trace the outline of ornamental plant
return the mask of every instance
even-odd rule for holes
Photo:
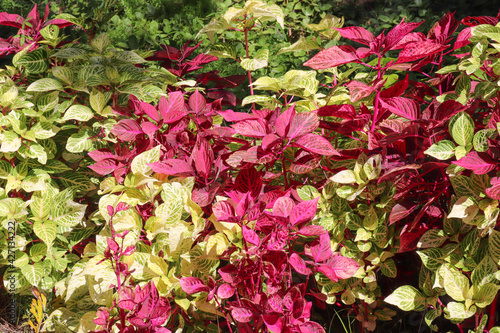
[[[48,297],[36,309],[37,328],[42,332],[197,332],[327,332],[334,312],[341,321],[356,318],[358,332],[393,330],[408,321],[405,312],[419,313],[432,332],[450,329],[499,332],[494,326],[499,285],[500,232],[498,228],[498,142],[499,126],[498,17],[468,17],[459,21],[449,12],[426,33],[416,32],[421,23],[402,22],[377,36],[361,27],[343,27],[343,20],[326,14],[319,23],[308,25],[312,33],[273,54],[266,48],[254,50],[248,35],[276,21],[281,28],[286,17],[277,5],[252,0],[215,18],[200,32],[216,42],[216,34],[223,32],[228,43],[211,47],[210,54],[195,54],[200,44],[175,49],[169,45],[154,53],[116,49],[105,34],[91,35],[89,43],[65,42],[58,29],[49,24],[50,34],[37,34],[35,47],[18,50],[12,65],[2,69],[0,87],[0,173],[1,265],[3,280],[11,292],[26,295],[31,285]],[[304,68],[295,68],[278,77],[266,69],[272,56],[285,52],[302,52],[316,49],[320,51],[304,61]],[[233,58],[247,72],[245,76],[223,77],[203,66],[217,64],[215,56]],[[241,87],[243,79],[248,80],[250,96]]]

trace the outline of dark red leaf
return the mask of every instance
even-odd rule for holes
[[[375,37],[372,33],[365,29],[361,27],[351,26],[352,27],[336,28],[334,27],[333,29],[337,30],[340,34],[343,37],[362,44],[369,46],[372,41],[374,41]]]
[[[387,99],[388,98],[401,96],[408,88],[409,84],[408,73],[405,77],[405,79],[397,81],[395,84],[388,88],[380,92],[380,97]]]
[[[249,192],[253,198],[257,197],[261,191],[263,182],[261,177],[255,169],[254,167],[250,167],[252,168],[244,169],[240,170],[237,177],[236,176],[235,185],[237,190],[242,193],[246,193]]]
[[[218,99],[222,99],[222,101],[228,103],[233,106],[236,106],[238,102],[237,96],[232,92],[227,90],[211,90],[206,92],[208,93],[206,94],[207,98],[214,99],[214,100]]]
[[[304,66],[307,66],[317,70],[322,69],[326,69],[334,67],[353,62],[358,62],[359,60],[353,47],[343,46],[333,46],[329,48],[321,51],[308,61],[304,63]]]
[[[328,140],[323,137],[312,133],[310,133],[305,135],[298,138],[295,142],[295,144],[304,149],[310,152],[326,156],[339,155],[339,154],[333,147]]]
[[[389,219],[390,224],[392,224],[399,221],[408,216],[418,207],[418,205],[411,203],[406,203],[404,202],[400,204],[396,204],[392,209],[390,214]]]
[[[356,115],[356,111],[353,105],[349,104],[343,104],[339,105],[329,105],[322,107],[317,110],[317,115],[320,116],[328,116],[341,118],[346,119],[352,119],[357,116]]]
[[[284,321],[284,317],[278,314],[264,314],[263,313],[262,318],[269,332],[278,333],[282,333],[283,329],[285,325]]]

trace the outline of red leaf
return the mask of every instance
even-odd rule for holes
[[[311,221],[314,217],[316,213],[317,208],[317,204],[319,200],[319,196],[314,199],[304,201],[295,206],[290,213],[290,223],[293,225]]]
[[[207,179],[213,166],[214,156],[212,149],[210,145],[207,140],[202,138],[198,136],[196,144],[193,150],[194,159],[196,171],[200,174],[201,177]]]
[[[240,322],[244,323],[248,322],[252,320],[253,314],[252,310],[247,308],[233,308],[231,312],[232,317],[237,321]]]
[[[233,106],[236,106],[238,100],[236,96],[233,92],[226,90],[211,90],[206,93],[207,98],[209,98],[214,100],[218,99],[222,99],[223,101],[228,103]]]
[[[230,126],[239,134],[249,137],[259,138],[263,137],[268,134],[267,125],[267,121],[260,119],[253,120],[244,120]]]
[[[418,119],[419,115],[418,103],[414,100],[402,97],[391,97],[393,98],[382,99],[384,98],[379,99],[381,106],[387,109],[394,114],[399,116],[410,120],[414,120]]]
[[[288,132],[286,136],[291,139],[298,137],[305,134],[313,132],[317,128],[319,124],[319,119],[315,113],[299,113],[291,120],[290,125]]]
[[[217,294],[218,297],[222,299],[227,299],[233,296],[235,292],[235,290],[230,284],[224,283],[218,287]]]
[[[183,94],[184,93],[176,91],[169,94],[169,99],[165,102],[160,101],[159,106],[159,110],[161,117],[165,123],[172,123],[178,120],[183,117],[186,113],[186,107]]]
[[[256,232],[246,226],[242,226],[242,235],[243,237],[247,242],[257,246],[260,244],[260,239]]]
[[[411,43],[406,45],[400,53],[397,62],[398,63],[410,62],[419,59],[432,55],[436,54],[446,49],[448,46],[435,43],[431,41],[427,40],[427,41]]]
[[[295,141],[295,144],[304,149],[310,152],[326,156],[339,155],[339,154],[333,147],[328,140],[323,137],[316,134],[311,133],[300,137]]]
[[[153,136],[158,129],[158,128],[154,123],[150,122],[142,122],[141,124],[141,128],[145,134],[146,134],[151,137],[152,136]]]
[[[288,217],[295,206],[295,204],[293,200],[288,197],[280,197],[274,202],[273,209],[273,215],[276,216],[284,217]]]
[[[119,249],[119,247],[118,243],[114,240],[110,238],[106,238],[107,242],[107,245],[110,250],[116,253]]]
[[[111,131],[116,136],[120,139],[124,141],[131,141],[135,140],[136,136],[143,133],[143,132],[139,124],[135,120],[129,119],[124,119],[119,121],[116,125],[114,125]]]
[[[296,174],[304,174],[309,172],[313,170],[319,165],[320,160],[321,159],[316,156],[309,154],[301,156],[299,159],[297,159],[292,163],[290,167],[290,171]]]
[[[497,24],[499,20],[498,18],[489,16],[473,16],[471,17],[466,17],[462,19],[460,23],[461,23],[470,27],[479,25],[480,24],[486,24],[493,25],[493,26]]]
[[[405,77],[405,79],[397,81],[394,85],[380,92],[380,97],[385,98],[397,97],[403,95],[403,94],[406,90],[408,88],[409,84],[408,73]]]
[[[272,311],[280,313],[283,313],[283,299],[276,293],[274,294],[268,298],[268,304],[272,310]]]
[[[160,120],[160,115],[156,108],[150,104],[145,102],[141,102],[140,105],[140,106],[144,113],[145,113],[152,119],[156,122],[159,122]]]
[[[190,96],[189,101],[189,105],[191,109],[191,110],[195,111],[197,115],[203,114],[207,104],[205,99],[201,93],[197,90]]]
[[[313,272],[308,268],[307,267],[305,261],[296,253],[294,253],[290,256],[289,261],[290,265],[299,273],[303,275],[309,275]]]
[[[118,157],[110,151],[106,149],[101,149],[103,150],[96,150],[88,152],[88,154],[93,160],[98,162],[105,159],[116,158]]]
[[[317,115],[320,116],[328,116],[341,118],[346,119],[352,119],[356,116],[356,112],[355,107],[349,104],[343,104],[341,105],[329,105],[322,107],[317,110]]]
[[[392,29],[389,32],[386,37],[384,46],[386,51],[391,50],[393,46],[397,45],[401,40],[404,37],[423,23],[424,22],[405,23],[403,18],[401,22]]]
[[[332,253],[331,249],[330,238],[327,233],[322,233],[311,245],[310,249],[310,253],[305,253],[310,256],[311,256],[316,263],[324,261],[331,257]]]
[[[221,185],[216,183],[212,183],[209,187],[208,189],[204,188],[197,188],[193,190],[192,195],[192,200],[197,203],[200,207],[205,207],[212,204],[216,194],[217,194],[218,190],[220,189]]]
[[[355,274],[359,267],[358,263],[352,259],[338,255],[335,255],[328,259],[328,260],[325,264],[321,265],[317,268],[320,272],[324,274],[333,281],[335,282],[339,279],[346,279],[351,277]]]
[[[112,159],[103,159],[94,164],[89,166],[89,168],[93,170],[95,172],[101,175],[106,175],[112,172],[116,169],[117,165],[117,164],[116,160]]]
[[[0,13],[0,25],[9,26],[10,26],[21,29],[23,24],[25,20],[24,18],[17,14],[9,14],[5,12],[1,12],[3,13]]]
[[[351,26],[352,27],[338,28],[333,28],[338,31],[342,37],[346,38],[365,45],[370,46],[371,41],[374,41],[375,37],[372,33],[365,29],[361,27]]]
[[[281,114],[280,114],[276,120],[276,133],[280,136],[284,138],[287,134],[289,130],[290,124],[292,120],[295,116],[296,115],[295,108],[295,104],[293,104],[293,105]]]
[[[253,166],[252,168],[244,169],[240,170],[237,177],[236,176],[235,185],[237,190],[242,193],[246,193],[249,192],[253,198],[257,197],[261,191],[263,182],[262,179]]]
[[[354,48],[346,46],[341,47],[339,46],[333,46],[329,48],[321,51],[308,61],[304,63],[304,66],[307,66],[317,70],[320,69],[326,69],[334,67],[353,62],[357,62],[359,61]]]
[[[494,177],[490,179],[492,186],[492,187],[486,189],[486,194],[491,198],[495,200],[500,200],[500,177]]]
[[[205,285],[201,279],[194,277],[184,277],[179,280],[182,290],[188,294],[192,294],[203,291],[208,292],[210,289]]]
[[[149,163],[148,166],[156,173],[169,175],[176,176],[194,176],[194,171],[189,163],[182,160],[176,159],[168,159],[162,162]]]
[[[427,40],[424,34],[420,32],[413,32],[404,36],[397,44],[392,47],[392,50],[401,49],[403,49],[406,45],[417,42],[423,42]]]
[[[299,327],[300,331],[300,333],[325,333],[325,331],[323,327],[319,324],[315,322],[311,321],[307,321]]]
[[[497,164],[489,158],[489,156],[485,154],[481,154],[481,156],[475,151],[471,151],[464,157],[457,161],[453,162],[455,164],[459,166],[463,167],[468,170],[472,170],[475,174],[479,175],[481,174],[485,174],[495,169]]]

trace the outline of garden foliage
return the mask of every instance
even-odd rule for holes
[[[40,18],[36,6],[27,18],[1,12],[0,24],[19,28],[18,34],[0,42],[2,54],[14,54],[12,64],[0,71],[0,174],[1,268],[6,289],[13,280],[15,294],[35,293],[32,327],[43,332],[308,332],[328,332],[333,313],[357,320],[357,331],[375,331],[402,316],[403,311],[422,312],[426,325],[434,332],[456,324],[460,330],[500,332],[494,325],[500,280],[499,179],[500,87],[500,16],[466,17],[459,21],[449,12],[424,33],[418,31],[421,22],[401,22],[377,35],[359,26],[344,26],[344,20],[326,13],[319,22],[302,27],[309,32],[286,46],[253,44],[253,35],[283,30],[287,17],[279,5],[250,0],[213,18],[197,35],[210,41],[209,51],[200,53],[200,44],[188,43],[179,48],[166,45],[156,52],[119,49],[94,25],[91,30],[70,13]],[[272,73],[273,58],[284,53],[307,55],[302,66]],[[66,39],[61,28],[72,25],[86,29],[89,44]],[[242,75],[227,75],[205,68],[230,63],[240,68]],[[9,230],[14,221],[15,236]]]

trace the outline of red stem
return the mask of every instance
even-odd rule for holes
[[[495,317],[497,305],[497,300],[498,296],[499,295],[495,296],[494,300],[492,303],[490,307],[489,315],[489,319],[488,330],[491,330],[495,325]]]

